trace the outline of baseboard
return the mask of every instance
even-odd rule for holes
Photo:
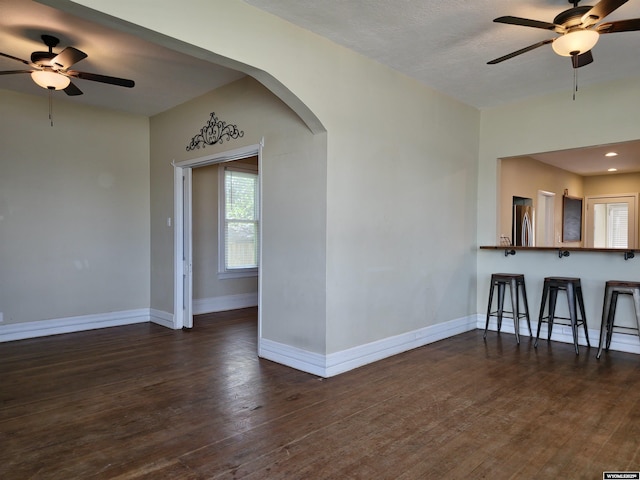
[[[249,293],[214,297],[193,300],[193,315],[217,312],[244,308],[258,306],[258,293],[256,292]]]
[[[151,322],[170,329],[175,329],[174,319],[174,315],[167,312],[154,309],[150,309],[150,317],[149,319]]]
[[[67,333],[117,326],[146,322],[150,322],[150,313],[149,309],[138,309],[132,310],[63,318],[3,325],[0,325],[0,342],[4,342]]]
[[[477,320],[475,315],[427,327],[327,355],[310,352],[266,339],[259,339],[259,356],[320,377],[331,377],[382,359],[453,336],[472,330],[477,329]]]
[[[640,354],[640,340],[637,334],[628,334],[618,333],[614,331],[610,348],[611,350],[629,353]],[[570,327],[565,325],[554,325],[552,332],[551,341],[573,344],[573,335]],[[600,330],[596,329],[588,328],[588,332],[591,348],[598,350]],[[501,331],[507,333],[514,334],[515,330],[512,318],[503,318]],[[526,324],[526,320],[520,322],[519,336],[529,337],[529,332]],[[587,346],[584,329],[580,326],[578,337],[578,345]],[[543,323],[540,335],[540,342],[547,341],[547,324]],[[484,330],[486,319],[485,315],[478,315],[478,319],[477,328]],[[497,331],[497,319],[491,316],[488,329],[491,331]],[[537,321],[532,321],[532,328],[533,336],[535,337],[538,325]]]
[[[262,358],[282,364],[298,370],[322,377],[327,377],[326,373],[326,357],[322,354],[311,352],[267,339],[261,338],[259,342],[258,356]]]

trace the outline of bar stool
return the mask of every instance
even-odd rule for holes
[[[581,323],[584,328],[587,345],[590,348],[585,311],[580,279],[567,277],[546,277],[544,283],[536,339],[533,348],[537,348],[542,322],[548,323],[548,341],[550,341],[554,320],[559,319],[564,320],[568,320],[572,329],[575,351],[579,355],[578,342],[578,327]],[[568,318],[555,316],[555,312],[557,296],[559,291],[565,291],[567,295],[569,314]],[[547,300],[547,296],[549,300],[548,305],[548,316],[543,317],[545,307]],[[576,300],[580,308],[581,318],[578,318],[576,306]]]
[[[619,326],[615,328],[624,329],[637,330],[640,337],[640,282],[620,281],[607,281],[605,287],[602,320],[597,358],[599,359],[603,350],[603,346],[608,351],[610,347],[614,325],[614,320],[618,297],[621,294],[633,296],[634,308],[637,326],[637,328],[631,327],[623,327]]]
[[[512,318],[514,322],[514,327],[516,339],[518,344],[520,343],[519,334],[519,319],[525,317],[529,328],[530,336],[532,335],[526,291],[524,275],[519,274],[496,273],[491,275],[491,285],[489,295],[485,328],[483,338],[486,338],[489,323],[489,319],[492,315],[497,317],[497,331],[500,332],[502,324],[503,317]],[[505,287],[508,285],[510,289],[512,311],[505,311],[504,307]],[[497,311],[491,311],[495,286],[498,287]],[[519,304],[520,293],[521,293],[524,305],[524,312],[520,313]]]

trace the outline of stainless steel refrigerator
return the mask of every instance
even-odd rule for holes
[[[512,237],[514,246],[534,246],[533,211],[533,207],[528,205],[514,205]]]

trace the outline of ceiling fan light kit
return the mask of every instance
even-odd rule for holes
[[[34,82],[43,88],[51,90],[63,90],[68,87],[71,82],[69,78],[50,70],[40,70],[31,72],[31,76]]]
[[[567,33],[553,41],[552,46],[555,53],[561,56],[569,57],[585,53],[593,48],[599,40],[599,33],[594,30],[578,29]]]

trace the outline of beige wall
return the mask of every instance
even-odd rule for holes
[[[193,169],[192,180],[193,256],[193,301],[241,294],[258,292],[258,282],[257,275],[252,277],[219,279],[218,274],[219,265],[218,246],[218,233],[219,183],[218,174],[223,165],[215,164]],[[253,157],[252,161],[237,161],[225,163],[224,166],[248,164],[257,166],[257,157]]]
[[[483,311],[491,271],[526,271],[532,299],[537,296],[541,279],[550,274],[583,276],[591,326],[594,322],[605,278],[633,278],[632,262],[601,254],[564,259],[527,252],[506,259],[501,252],[476,251],[478,244],[496,244],[498,234],[497,163],[500,158],[637,139],[639,118],[634,100],[640,95],[638,79],[582,88],[578,99],[572,101],[568,91],[479,112],[366,58],[236,0],[214,2],[158,0],[150,16],[147,3],[124,0],[51,1],[47,3],[84,5],[114,16],[108,22],[124,21],[141,36],[242,70],[258,78],[305,119],[306,124],[252,80],[239,82],[151,119],[151,307],[170,312],[173,308],[173,232],[165,223],[173,214],[172,162],[265,140],[263,164],[264,199],[263,334],[265,338],[315,353],[332,353]],[[213,110],[230,123],[237,123],[247,133],[240,141],[197,152],[185,152],[185,146]],[[77,12],[104,21],[96,12]]]
[[[584,192],[585,196],[592,195],[618,194],[629,193],[636,193],[640,192],[640,171],[639,173],[617,174],[590,176],[584,177]]]
[[[318,133],[311,141],[327,148],[322,158],[314,156],[314,176],[309,176],[308,162],[292,156],[276,163],[287,166],[269,192],[265,158],[265,208],[269,199],[287,205],[283,185],[304,184],[305,203],[290,206],[269,219],[265,211],[265,241],[284,238],[284,231],[292,234],[286,242],[271,242],[275,257],[283,262],[264,265],[263,306],[278,312],[286,312],[285,317],[264,316],[265,335],[270,339],[313,352],[333,353],[423,327],[465,317],[476,312],[475,257],[478,146],[480,113],[411,79],[340,46],[236,0],[213,2],[163,0],[155,3],[154,16],[143,3],[118,0],[78,0],[81,4],[148,29],[138,31],[145,38],[159,40],[153,32],[163,33],[162,41],[171,45],[171,38],[179,40],[177,48],[194,47],[201,56],[238,67],[265,83],[305,119],[310,111],[318,122],[308,122],[316,133],[319,122],[327,130],[327,136]],[[164,242],[160,225],[170,204],[157,194],[170,188],[170,181],[153,171],[152,212],[163,212],[152,219],[153,241]],[[166,309],[170,263],[155,255],[152,264],[159,283],[152,285],[152,303]],[[305,216],[306,201],[314,206],[307,232],[313,232],[314,242],[294,229]],[[194,131],[185,125],[173,126],[174,130]],[[166,157],[175,149],[156,149]],[[152,253],[168,251],[152,244]],[[308,322],[323,327],[308,329]]]
[[[47,114],[48,102],[46,91],[36,97],[0,90],[0,137],[2,141],[0,188],[0,305],[5,324],[149,308],[149,127],[147,118],[67,103],[59,94],[54,94],[54,127],[50,126]]]
[[[260,174],[262,182],[262,295],[263,337],[284,343],[296,341],[306,349],[323,353],[325,346],[325,297],[326,145],[326,135],[313,135],[300,119],[289,108],[255,80],[247,77],[151,118],[152,238],[152,307],[169,312],[173,312],[173,229],[166,226],[166,217],[173,217],[173,169],[171,162],[198,158],[264,142]],[[210,112],[215,112],[220,119],[236,126],[245,133],[241,138],[189,152],[185,148],[209,118]]]

